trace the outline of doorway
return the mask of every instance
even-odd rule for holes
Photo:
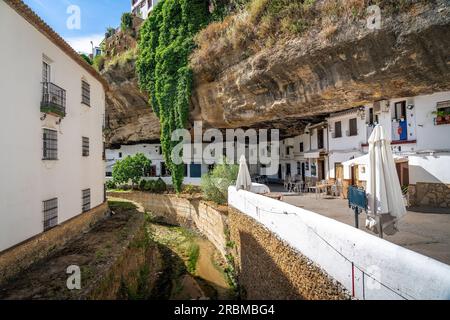
[[[401,163],[396,163],[396,169],[399,180],[401,186],[408,186],[409,184],[409,167],[408,162],[403,162]]]
[[[356,166],[351,167],[351,184],[352,186],[356,186],[358,185],[359,175],[358,170],[358,166],[354,165]]]
[[[335,178],[338,182],[338,180],[342,181],[344,176],[343,174],[344,168],[342,164],[340,163],[335,163]]]
[[[323,160],[318,160],[318,180],[325,180],[325,161]]]

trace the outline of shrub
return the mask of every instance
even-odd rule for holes
[[[105,63],[105,57],[102,55],[97,55],[93,60],[93,64],[94,68],[98,71],[102,71],[104,69]]]
[[[222,164],[216,165],[212,172],[202,177],[201,186],[204,198],[207,200],[215,202],[218,204],[226,204],[228,199],[228,187],[234,184],[237,178],[239,170],[239,166],[235,164],[230,164],[225,158]]]
[[[193,194],[198,193],[202,190],[199,187],[191,185],[186,185],[182,187],[184,188],[183,189],[182,193],[187,194]]]
[[[127,12],[128,13],[124,13],[121,18],[121,28],[122,32],[125,32],[131,30],[133,26],[133,19],[132,14]]]
[[[162,193],[166,191],[167,191],[167,186],[165,182],[161,179],[155,180],[144,180],[144,179],[140,181],[139,185],[139,189],[142,191],[146,191],[152,193]]]
[[[110,27],[108,27],[105,33],[105,38],[108,38],[114,35],[116,31],[114,28]]]
[[[90,58],[90,57],[83,53],[79,55],[89,64],[92,65],[93,63],[93,62]]]
[[[142,179],[139,184],[139,188],[141,191],[145,191],[146,189],[147,181],[143,179]]]
[[[162,193],[166,191],[167,191],[167,186],[165,182],[164,182],[161,178],[156,181],[155,186],[154,192],[157,193]]]
[[[151,162],[143,153],[138,153],[133,156],[129,156],[122,160],[116,162],[113,168],[113,179],[115,183],[120,184],[127,184],[131,180],[133,186],[139,183],[141,179],[144,175],[145,171],[150,168]]]
[[[117,188],[117,184],[112,180],[108,180],[107,182],[106,180],[106,187],[108,190],[112,190]]]

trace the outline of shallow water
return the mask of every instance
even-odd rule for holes
[[[232,299],[232,291],[227,281],[225,273],[221,269],[220,265],[224,265],[223,259],[211,242],[203,238],[199,235],[185,228],[177,227],[153,223],[150,228],[153,240],[160,245],[161,250],[166,252],[162,256],[167,267],[164,276],[169,277],[166,281],[170,280],[172,287],[170,291],[170,296],[165,298],[178,300],[181,299]],[[198,246],[199,250],[199,254],[194,271],[189,272],[188,268],[190,256],[189,251],[192,246]]]

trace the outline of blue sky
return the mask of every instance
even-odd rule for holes
[[[91,49],[90,41],[93,41],[97,46],[103,38],[107,27],[119,27],[121,15],[125,12],[129,12],[131,7],[130,0],[23,0],[28,5],[48,24],[70,44],[77,51],[90,53]],[[71,5],[79,6],[80,12],[80,29],[75,28],[69,29],[67,26],[67,20],[71,17],[73,12],[66,13]]]

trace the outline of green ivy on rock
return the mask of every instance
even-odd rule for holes
[[[162,0],[153,10],[143,25],[140,31],[139,52],[136,68],[141,88],[150,94],[150,103],[161,124],[161,143],[165,161],[172,174],[172,179],[176,191],[180,193],[184,175],[184,165],[175,165],[171,160],[171,153],[177,142],[171,142],[171,135],[174,130],[186,128],[189,112],[192,87],[192,72],[189,66],[189,56],[195,47],[194,37],[201,29],[207,25],[210,17],[208,0]]]

